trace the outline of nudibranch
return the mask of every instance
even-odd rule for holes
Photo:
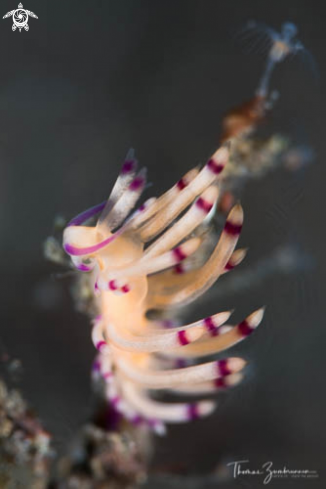
[[[134,423],[146,423],[158,433],[164,432],[165,423],[179,423],[208,415],[214,410],[216,403],[210,399],[214,393],[241,382],[245,360],[236,357],[211,360],[212,356],[229,348],[250,335],[263,319],[263,307],[235,326],[226,324],[232,312],[221,312],[182,326],[170,319],[181,308],[189,304],[210,288],[219,277],[239,264],[245,256],[245,250],[235,250],[243,224],[243,211],[239,203],[233,207],[227,217],[217,243],[209,257],[204,257],[205,244],[210,233],[210,221],[217,204],[223,171],[229,159],[229,145],[224,143],[201,169],[193,168],[169,190],[158,198],[151,198],[131,213],[146,186],[146,169],[137,170],[137,162],[133,152],[129,152],[108,200],[95,206],[72,219],[64,231],[63,246],[77,269],[86,273],[92,288],[97,315],[93,320],[92,339],[98,355],[94,364],[94,375],[105,380],[105,392],[110,405],[125,418]],[[188,402],[162,402],[153,398],[154,391],[168,391],[192,400]],[[161,316],[153,316],[149,311],[161,311]]]

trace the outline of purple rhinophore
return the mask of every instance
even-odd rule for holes
[[[213,321],[212,317],[208,317],[204,319],[204,324],[206,328],[212,336],[217,336],[218,334],[218,329],[215,325]]]
[[[67,227],[72,226],[78,226],[80,225],[90,218],[97,214],[103,210],[107,202],[108,201],[105,201],[101,203],[94,206],[79,214],[75,217],[68,223]]]
[[[64,246],[64,250],[70,255],[75,256],[79,256],[88,255],[94,253],[103,248],[109,244],[117,238],[117,237],[121,235],[124,230],[124,228],[120,228],[115,234],[95,245],[83,248],[80,248],[75,246],[68,243],[67,242]]]
[[[242,229],[242,224],[235,224],[230,221],[226,221],[224,228],[224,231],[228,234],[235,236],[240,234]]]
[[[240,332],[242,336],[247,336],[251,334],[254,330],[255,329],[251,327],[246,320],[245,320],[238,324],[237,328],[239,332]]]
[[[187,340],[186,331],[184,330],[182,330],[177,333],[179,342],[182,346],[185,346],[189,344],[190,343],[188,339]]]

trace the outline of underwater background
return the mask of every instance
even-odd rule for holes
[[[249,459],[254,468],[271,459],[275,466],[314,469],[320,473],[317,481],[272,481],[276,487],[324,487],[325,420],[326,391],[323,379],[326,367],[325,344],[325,219],[326,139],[324,133],[326,62],[325,7],[321,1],[253,1],[134,0],[79,2],[55,2],[30,0],[27,6],[40,17],[29,21],[30,32],[12,32],[9,19],[0,23],[1,64],[0,103],[1,336],[2,349],[22,362],[21,388],[54,438],[55,447],[61,451],[90,412],[92,396],[90,369],[94,354],[88,317],[75,311],[70,292],[70,278],[54,279],[57,268],[43,258],[43,241],[52,233],[55,216],[69,217],[107,198],[128,148],[133,147],[140,162],[147,167],[152,186],[146,196],[160,194],[197,163],[203,163],[218,145],[222,118],[227,110],[252,96],[266,60],[254,50],[248,54],[236,35],[251,18],[278,29],[284,21],[292,21],[299,29],[299,38],[314,57],[319,80],[300,59],[292,58],[276,69],[271,85],[280,92],[270,123],[315,152],[314,162],[294,173],[278,169],[262,179],[249,182],[240,196],[246,219],[239,245],[250,248],[245,262],[231,274],[234,279],[243,272],[243,283],[225,286],[223,277],[215,286],[211,301],[198,302],[196,317],[217,311],[235,307],[239,318],[266,303],[266,318],[252,339],[234,349],[250,361],[246,381],[219,400],[219,407],[213,416],[197,423],[169,427],[169,436],[157,440],[155,461],[165,470],[204,472],[234,460]],[[288,243],[297,250],[301,258],[294,269],[263,273],[266,260]],[[8,0],[1,3],[3,13],[16,7]],[[246,278],[246,270],[257,270],[255,278]],[[261,487],[252,479],[249,487]]]

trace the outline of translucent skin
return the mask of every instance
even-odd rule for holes
[[[316,75],[316,68],[315,63],[309,52],[305,48],[301,41],[297,39],[298,28],[293,23],[289,22],[283,23],[279,32],[260,22],[250,21],[243,30],[242,36],[247,43],[257,47],[261,51],[267,50],[267,60],[264,72],[255,94],[262,97],[267,97],[269,90],[269,85],[271,77],[276,65],[291,56],[298,55],[303,59]]]
[[[117,327],[123,329],[124,325],[131,324],[127,327],[141,332],[145,322],[144,317],[146,310],[146,304],[145,300],[147,293],[148,286],[146,276],[132,278],[129,280],[130,286],[130,292],[121,295],[112,293],[112,290],[103,290],[99,297],[96,299],[98,303],[98,307],[107,324],[112,323],[117,325]],[[110,264],[114,264],[114,269],[119,269],[141,258],[144,246],[138,239],[133,238],[126,233],[101,252],[100,257],[106,268],[110,270]],[[93,272],[94,278],[96,278],[96,272]]]
[[[215,401],[185,402],[168,404],[152,400],[150,394],[152,390],[172,390],[176,393],[194,396],[205,393],[209,394],[238,383],[243,376],[239,373],[246,363],[240,357],[207,362],[197,361],[201,357],[223,351],[248,336],[260,323],[264,312],[259,309],[235,327],[224,325],[231,313],[227,311],[179,327],[174,321],[148,319],[148,310],[161,311],[161,318],[175,316],[179,308],[190,303],[202,294],[223,274],[237,266],[245,256],[245,250],[235,250],[243,222],[243,212],[240,205],[236,205],[228,216],[218,242],[210,257],[205,258],[203,244],[209,230],[208,226],[217,202],[220,175],[228,161],[229,153],[228,146],[221,146],[201,170],[194,168],[158,199],[151,199],[125,220],[145,186],[145,171],[136,174],[136,160],[129,154],[107,203],[100,204],[73,219],[64,232],[64,248],[71,256],[73,263],[80,271],[88,273],[98,314],[94,321],[92,340],[99,353],[94,374],[106,380],[106,395],[109,402],[124,416],[135,423],[145,422],[158,432],[163,433],[165,423],[183,422],[210,414],[215,408]],[[84,222],[101,212],[96,227],[85,226]]]

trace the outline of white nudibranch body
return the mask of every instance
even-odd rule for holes
[[[202,264],[192,258],[203,255],[202,247],[208,232],[207,217],[218,199],[220,175],[229,158],[229,148],[225,144],[213,155],[202,169],[194,168],[158,199],[151,198],[129,216],[146,185],[146,171],[141,169],[137,174],[137,164],[133,152],[129,152],[116,183],[108,200],[80,214],[69,223],[64,232],[64,249],[71,257],[76,268],[87,273],[94,292],[94,301],[99,315],[93,321],[92,340],[99,353],[95,365],[96,375],[101,375],[106,383],[106,395],[111,405],[126,418],[135,423],[147,423],[158,433],[164,432],[165,423],[177,423],[208,415],[215,409],[215,401],[164,403],[151,398],[151,391],[166,390],[183,396],[210,395],[216,391],[237,384],[241,379],[245,360],[236,357],[212,361],[203,361],[203,357],[223,351],[242,340],[257,327],[263,317],[263,309],[258,310],[236,326],[225,325],[231,313],[222,312],[182,326],[148,318],[148,311],[152,310],[171,313],[188,304],[200,296],[222,275],[240,263],[246,254],[244,250],[235,250],[243,222],[243,211],[239,204],[231,210],[217,244],[210,257]],[[86,226],[87,221],[99,214],[96,226]]]

